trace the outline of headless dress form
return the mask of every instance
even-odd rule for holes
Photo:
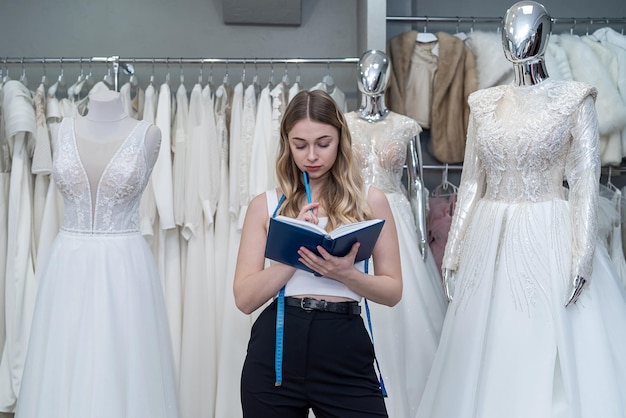
[[[118,92],[110,91],[103,91],[90,95],[88,112],[84,117],[76,119],[74,125],[77,149],[89,181],[92,199],[95,200],[98,183],[106,167],[126,139],[135,129],[139,125],[139,121],[130,117],[124,108],[121,96]],[[148,129],[144,143],[147,153],[149,166],[153,167],[157,157],[161,138],[160,130],[154,125]]]

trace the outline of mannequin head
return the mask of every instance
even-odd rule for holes
[[[507,11],[503,20],[502,37],[503,48],[506,58],[513,63],[517,64],[538,59],[543,57],[548,43],[552,22],[550,17],[543,5],[533,1],[525,0],[513,4]]]
[[[390,75],[390,61],[387,55],[383,52],[379,50],[368,50],[360,58],[358,66],[359,70],[358,81],[358,88],[361,93],[367,95],[382,95],[387,87]]]

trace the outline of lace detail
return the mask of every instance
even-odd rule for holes
[[[352,137],[352,148],[356,164],[361,168],[366,185],[372,185],[387,193],[402,193],[406,195],[406,188],[402,182],[403,168],[406,162],[407,151],[409,142],[422,131],[415,120],[396,113],[390,112],[385,119],[372,123],[362,119],[354,112],[350,112],[345,115]]]
[[[526,87],[509,85],[480,90],[470,95],[469,102],[471,110],[466,151],[458,200],[442,266],[456,271],[463,245],[463,239],[476,203],[480,198],[507,203],[539,202],[565,198],[564,180],[568,182],[573,231],[573,249],[572,272],[589,278],[597,231],[596,214],[600,163],[598,149],[598,124],[593,100],[596,90],[580,82],[548,80],[538,85]]]
[[[71,232],[90,233],[121,233],[139,230],[139,207],[141,196],[149,178],[151,171],[147,161],[144,143],[145,134],[150,124],[142,120],[124,141],[107,165],[98,183],[94,207],[92,201],[88,177],[81,161],[75,139],[73,118],[64,118],[61,124],[58,137],[54,144],[53,174],[56,185],[64,200],[64,212],[63,229]]]
[[[573,121],[570,116],[581,99],[580,94],[582,90],[573,84],[551,83],[543,88],[531,87],[516,87],[512,85],[502,86],[478,92],[471,96],[469,102],[475,116],[477,137],[475,146],[478,157],[485,167],[487,188],[485,192],[485,199],[512,202],[530,201],[534,202],[563,197],[562,182],[564,178],[565,162],[569,152],[571,137],[569,133],[573,126]],[[533,113],[531,118],[527,113],[530,109]]]

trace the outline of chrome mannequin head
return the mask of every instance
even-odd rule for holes
[[[502,37],[502,41],[505,55],[508,60],[514,63],[521,63],[535,59],[543,56],[547,47],[552,24],[551,18],[542,4],[532,1],[525,0],[513,4],[507,11],[503,20]]]
[[[513,4],[507,11],[503,20],[502,35],[502,41],[505,57],[514,64],[514,82],[518,85],[535,85],[547,79],[548,75],[545,63],[544,56],[547,47],[552,25],[552,21],[543,5],[533,1],[525,0]]]
[[[361,103],[358,112],[359,117],[370,122],[375,122],[384,119],[389,112],[385,104],[385,91],[388,86],[391,73],[391,65],[389,57],[383,52],[379,50],[367,50],[361,57],[358,64],[358,76],[357,80],[358,88],[361,93]]]
[[[391,69],[389,57],[383,52],[379,50],[367,50],[361,57],[358,64],[359,75],[357,80],[358,84],[358,88],[361,93],[367,95],[382,95],[387,87]]]

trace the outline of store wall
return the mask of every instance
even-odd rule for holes
[[[175,2],[163,0],[29,0],[29,1],[3,1],[0,16],[0,57],[79,57],[102,56],[140,57],[201,58],[317,58],[358,57],[357,10],[359,0],[302,0],[302,22],[300,26],[254,25],[224,25],[222,18],[222,0],[179,0]],[[330,65],[331,74],[339,87],[348,93],[352,108],[356,102],[356,65]],[[302,83],[315,84],[326,74],[329,65],[301,65]],[[196,81],[200,66],[184,66],[184,74],[189,83]],[[27,66],[30,85],[38,81],[41,68],[32,64]],[[137,66],[140,81],[145,83],[152,71],[151,65]],[[243,65],[229,65],[228,71],[232,81],[241,77]],[[261,80],[267,81],[271,72],[269,65],[257,65]],[[226,66],[215,65],[214,69],[215,79],[221,81]],[[47,65],[46,70],[47,76],[55,76],[60,70],[59,65]],[[274,65],[276,82],[285,73],[285,65]],[[11,78],[18,78],[21,71],[19,64],[9,67]],[[293,65],[286,68],[291,80],[295,79],[298,69]],[[105,64],[94,66],[94,72],[103,76],[106,70]],[[173,64],[169,66],[173,78],[178,78],[179,65]],[[78,65],[65,65],[64,70],[66,76],[76,70]],[[255,71],[252,61],[246,67],[248,78]],[[165,68],[155,68],[159,75],[165,74]],[[206,67],[202,70],[206,80],[210,68]]]

